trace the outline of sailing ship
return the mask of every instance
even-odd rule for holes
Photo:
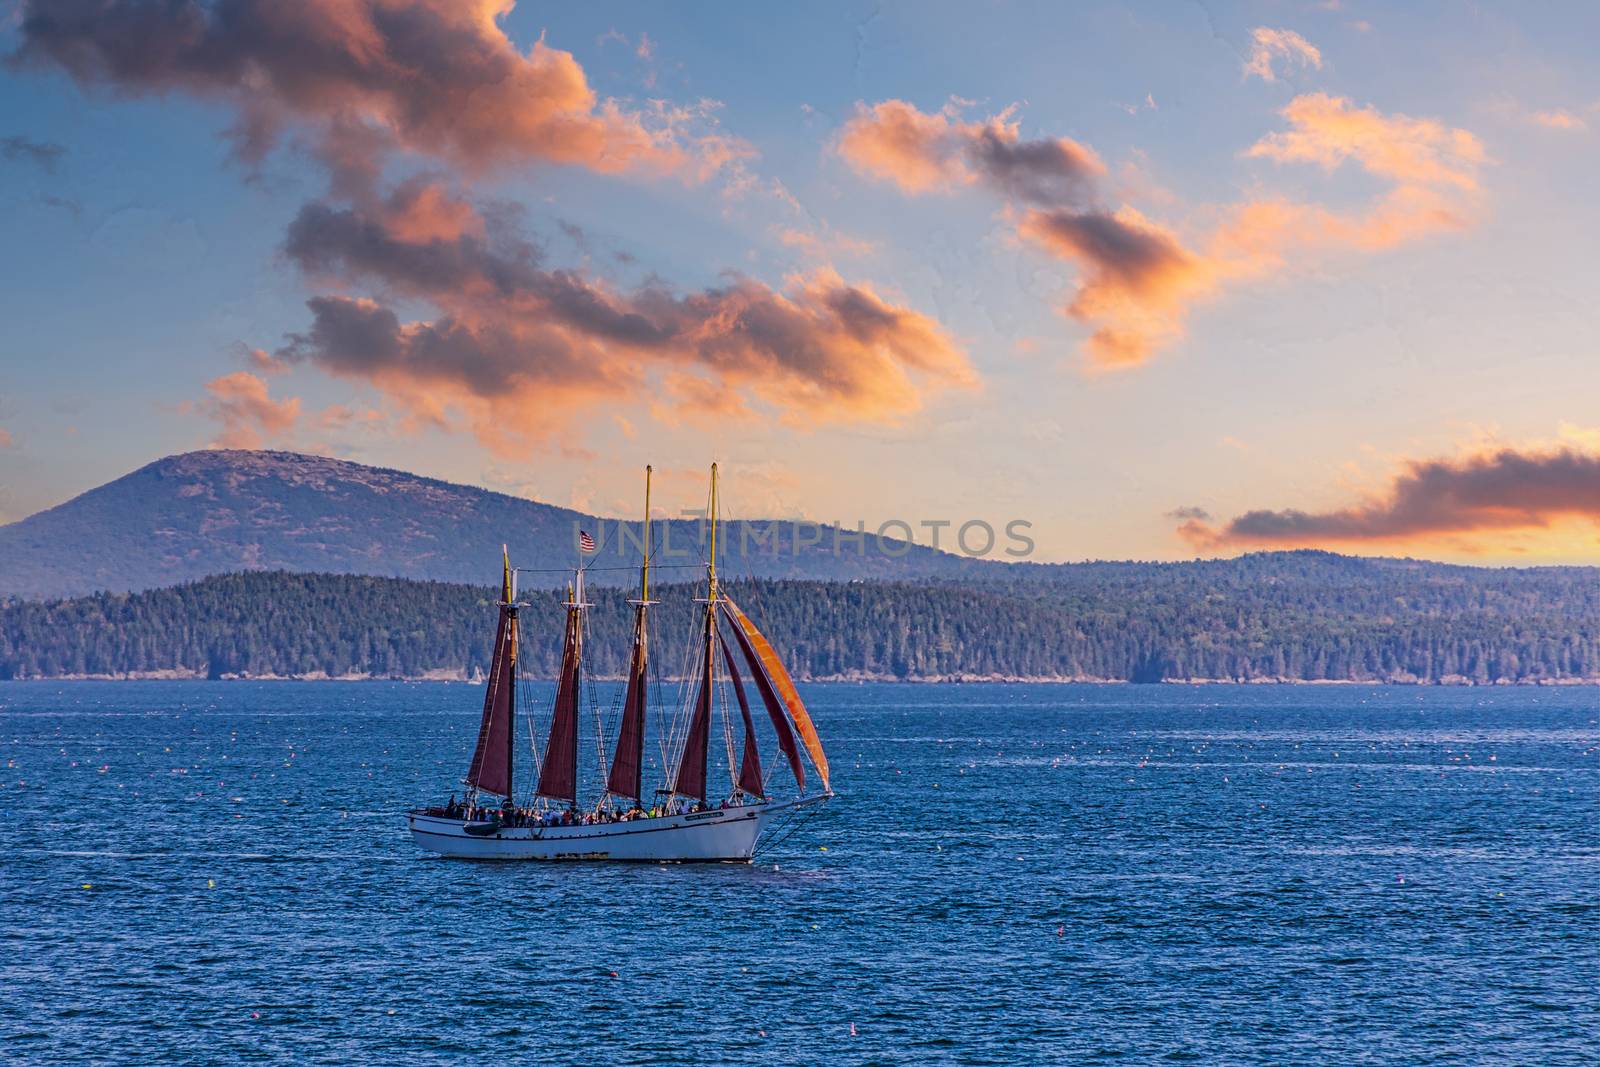
[[[580,803],[579,744],[586,620],[583,565],[578,566],[566,598],[563,649],[546,742],[535,755],[531,794],[519,804],[515,774],[519,709],[517,660],[522,608],[516,597],[516,572],[504,552],[497,628],[476,744],[465,779],[463,800],[406,812],[409,830],[420,847],[451,858],[502,859],[750,862],[761,844],[789,831],[832,796],[827,759],[812,720],[776,649],[719,583],[716,569],[718,509],[717,466],[712,464],[710,494],[710,547],[705,598],[700,598],[692,695],[665,734],[669,773],[663,786],[648,796],[643,790],[646,731],[650,720],[650,566],[650,467],[646,468],[643,556],[638,598],[633,600],[632,644],[616,736],[599,795],[587,804]],[[758,697],[796,785],[795,796],[775,797],[764,774],[746,674]],[[728,788],[712,787],[710,754],[712,733],[720,720],[728,754]],[[730,702],[737,710],[743,744],[735,760]],[[809,764],[821,789],[807,792]]]

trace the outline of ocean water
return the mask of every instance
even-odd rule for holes
[[[1600,1063],[1600,693],[1586,689],[825,685],[807,687],[841,795],[816,821],[750,866],[483,865],[431,859],[412,847],[398,811],[448,794],[468,758],[481,689],[442,683],[0,683],[0,1060],[9,1063],[1099,1063]]]

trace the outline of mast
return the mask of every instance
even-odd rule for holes
[[[647,465],[645,471],[645,500],[643,522],[643,534],[640,607],[648,605],[648,589],[651,543],[650,530],[650,503],[652,466]]]
[[[516,675],[517,648],[519,640],[517,610],[515,603],[515,574],[509,564],[508,546],[503,544],[502,600],[507,621],[506,704],[507,710],[505,748],[506,774],[506,800],[514,805],[514,783]]]
[[[643,754],[648,687],[648,634],[646,614],[649,601],[648,591],[650,560],[650,491],[652,467],[646,466],[643,553],[639,599],[632,602],[636,605],[635,628],[622,716],[615,752],[608,775],[607,792],[637,802],[641,799]]]
[[[714,462],[711,467],[710,498],[710,544],[707,609],[709,614],[714,612],[717,595],[717,584],[716,567],[717,545],[718,493],[718,465]]]
[[[706,797],[708,744],[715,671],[716,611],[718,600],[718,589],[716,571],[716,544],[718,508],[717,464],[713,463],[711,469],[710,507],[710,553],[708,567],[708,589],[700,661],[700,679],[683,750],[670,792],[704,801]]]

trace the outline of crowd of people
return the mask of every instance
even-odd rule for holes
[[[453,794],[445,806],[427,809],[427,814],[467,822],[495,822],[504,827],[566,827],[608,824],[702,812],[739,806],[738,799],[726,799],[715,805],[702,801],[690,803],[686,798],[678,797],[647,807],[636,805],[629,808],[603,807],[588,811],[580,811],[575,808],[552,808],[538,809],[514,806],[509,800],[497,807],[474,802],[458,801]]]

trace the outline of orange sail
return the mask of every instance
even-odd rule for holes
[[[757,652],[768,679],[781,697],[821,779],[824,790],[830,792],[828,763],[816,730],[790,677],[770,643],[732,599],[725,596],[721,597],[727,614],[743,633]]]

